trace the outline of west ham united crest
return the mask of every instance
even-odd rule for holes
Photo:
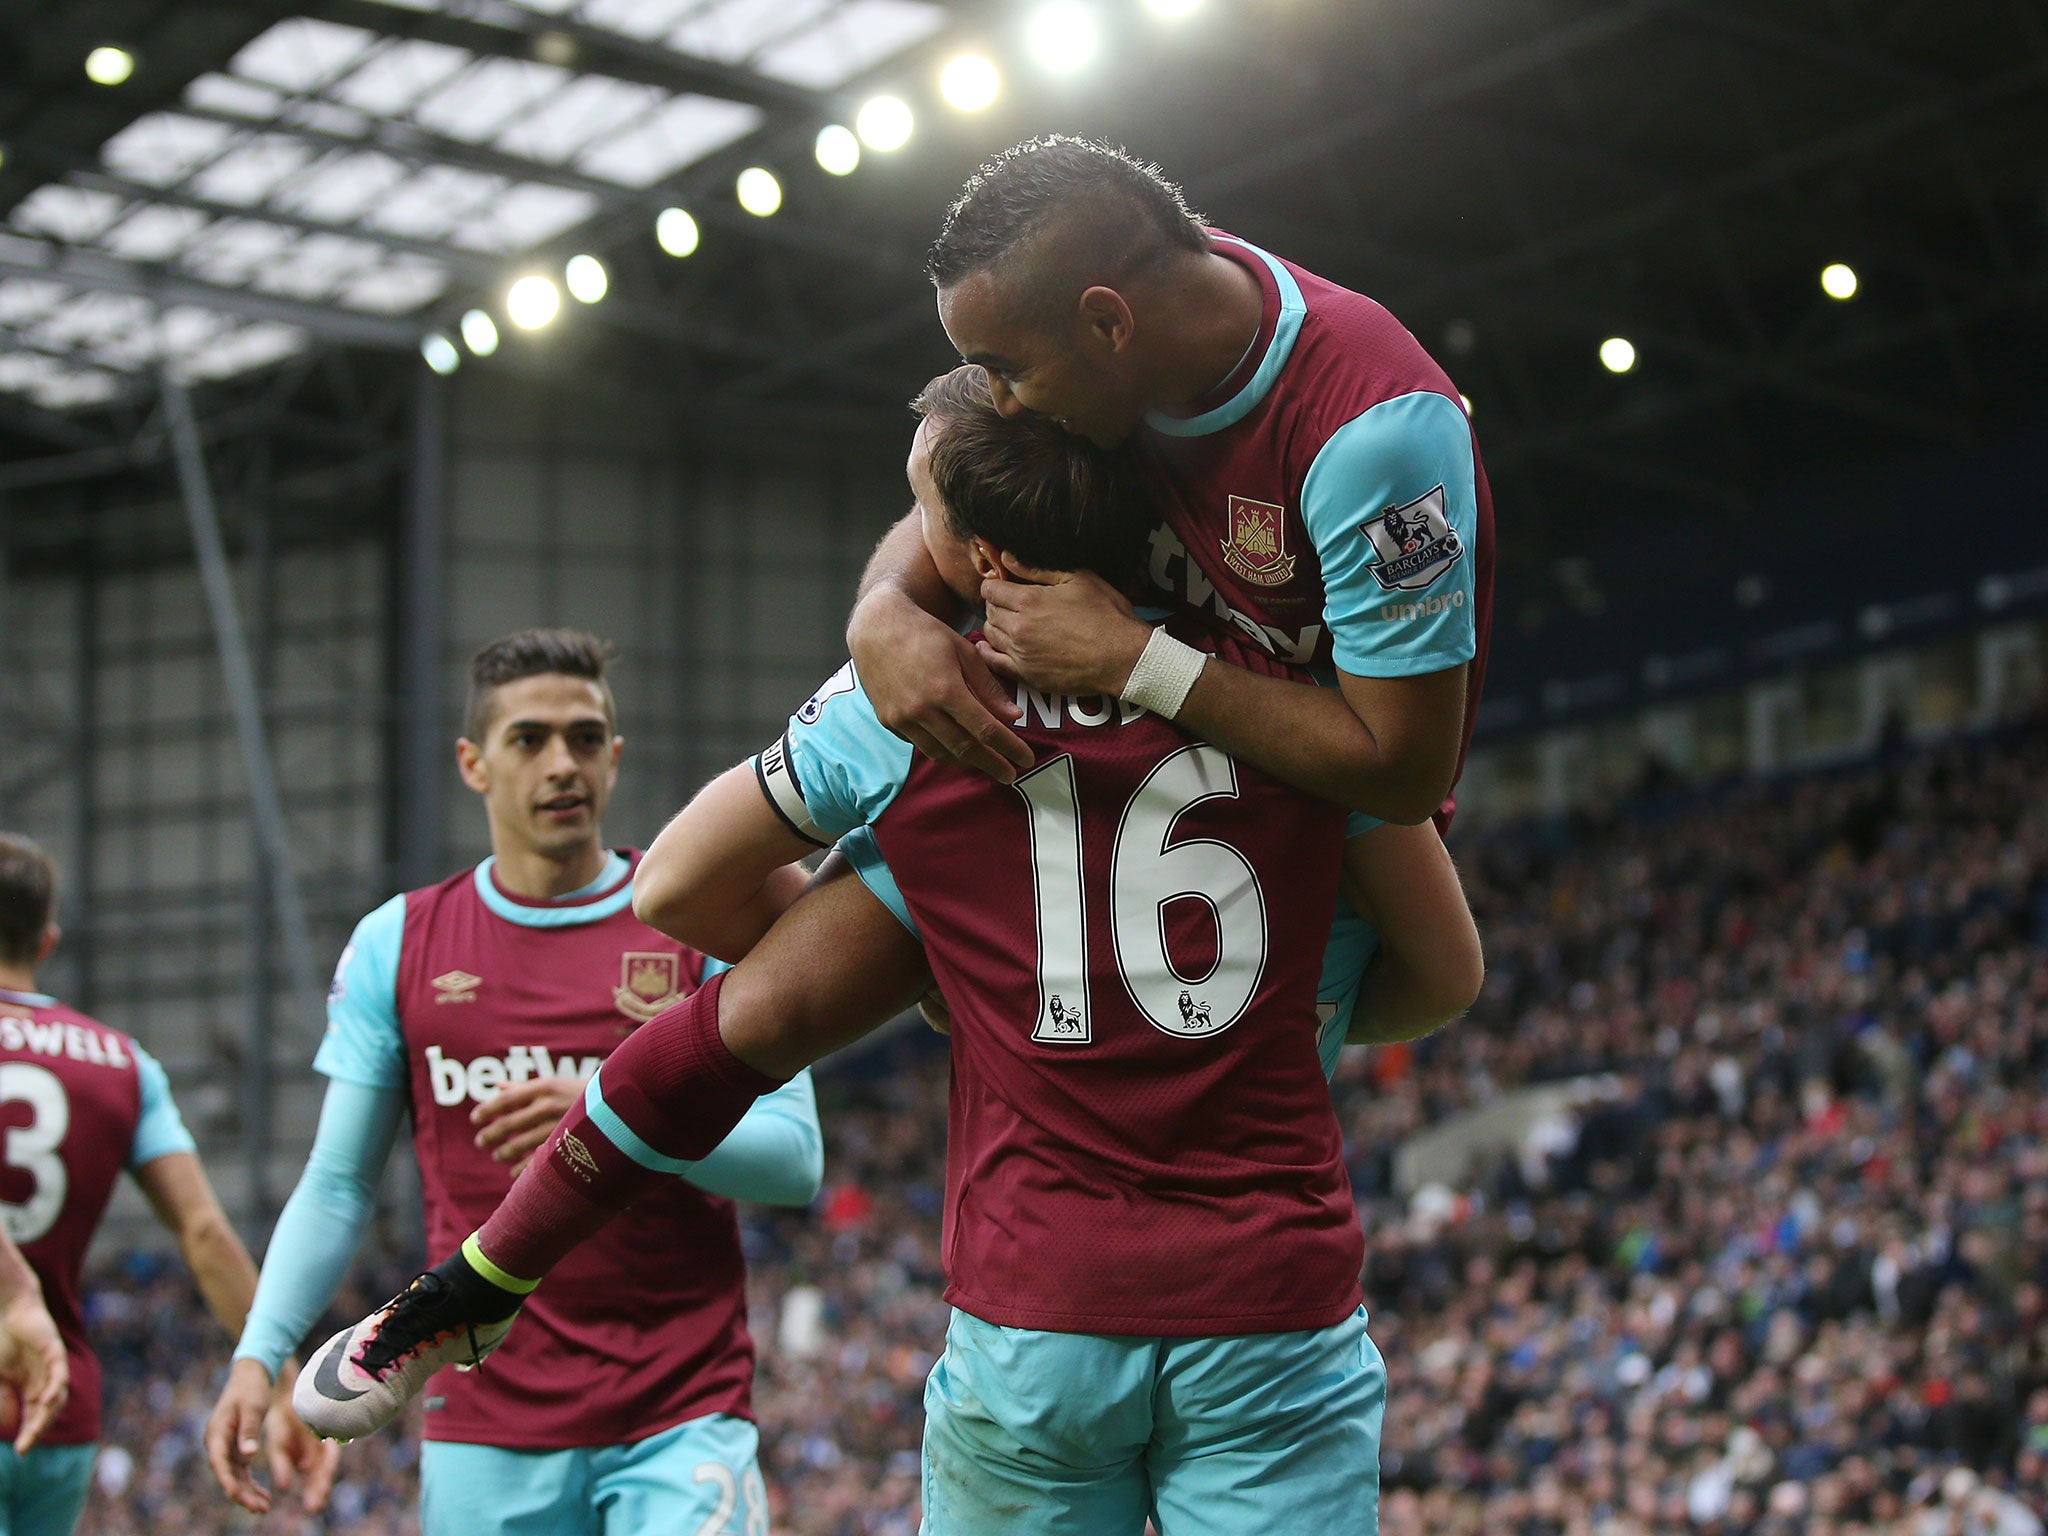
[[[1228,501],[1230,534],[1221,544],[1226,565],[1241,579],[1259,586],[1279,586],[1293,579],[1296,560],[1285,552],[1285,508],[1232,494]]]
[[[624,952],[621,957],[621,983],[614,991],[615,1003],[621,1012],[638,1022],[647,1022],[679,998],[679,957],[673,952]]]
[[[1370,568],[1383,589],[1415,591],[1428,587],[1464,555],[1464,545],[1447,520],[1445,488],[1440,485],[1423,496],[1402,506],[1388,508],[1360,528],[1371,541],[1378,558]]]

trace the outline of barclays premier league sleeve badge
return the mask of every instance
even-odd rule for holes
[[[1415,591],[1429,587],[1465,554],[1462,540],[1446,519],[1446,490],[1441,484],[1423,496],[1404,505],[1389,508],[1360,526],[1379,556],[1370,568],[1383,590]]]

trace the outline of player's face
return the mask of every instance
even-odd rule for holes
[[[980,578],[973,552],[973,541],[961,539],[950,531],[945,518],[944,505],[931,474],[932,421],[928,418],[918,425],[906,466],[906,473],[920,518],[925,545],[947,586],[970,606],[979,602]]]
[[[592,680],[559,674],[544,674],[507,683],[496,690],[491,727],[482,743],[465,740],[458,746],[464,781],[484,796],[495,839],[511,838],[545,857],[564,858],[601,836],[601,817],[615,782],[622,743],[608,722],[603,691]]]
[[[1048,324],[1009,299],[988,274],[980,272],[939,293],[940,321],[963,360],[986,367],[995,404],[1006,417],[1025,412],[1046,416],[1104,448],[1114,448],[1134,430],[1148,405],[1138,381],[1131,348],[1130,311],[1110,289],[1090,289],[1067,315]]]

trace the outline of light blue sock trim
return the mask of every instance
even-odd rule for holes
[[[1176,437],[1195,437],[1217,432],[1237,423],[1266,397],[1290,355],[1306,313],[1305,301],[1296,281],[1277,258],[1244,240],[1222,237],[1258,256],[1274,277],[1280,298],[1280,310],[1273,337],[1253,378],[1229,401],[1199,416],[1188,418],[1175,417],[1156,410],[1146,412],[1145,423],[1163,434]]]
[[[496,887],[489,876],[496,859],[492,856],[485,859],[475,870],[474,879],[478,894],[490,911],[509,922],[532,928],[546,928],[581,925],[605,919],[630,906],[633,893],[631,881],[621,884],[618,890],[601,900],[574,905],[527,906],[508,899]],[[614,872],[608,862],[606,873],[612,879],[623,879],[625,874],[624,860],[620,859],[618,869]],[[558,899],[564,902],[572,900],[580,892]],[[602,889],[602,879],[594,884]]]
[[[584,1101],[585,1112],[607,1138],[635,1162],[652,1171],[675,1175],[688,1174],[695,1166],[695,1162],[665,1156],[647,1144],[605,1103],[600,1088],[601,1069],[587,1083]]]

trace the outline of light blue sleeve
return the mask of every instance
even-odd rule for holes
[[[140,1082],[140,1113],[131,1144],[127,1168],[132,1171],[157,1158],[171,1153],[196,1151],[196,1144],[185,1126],[170,1091],[167,1076],[159,1062],[131,1039],[127,1045],[135,1056]]]
[[[1414,392],[1381,402],[1341,427],[1319,451],[1305,479],[1301,510],[1322,567],[1334,658],[1340,670],[1362,677],[1401,677],[1443,670],[1473,658],[1476,646],[1473,545],[1477,535],[1476,470],[1469,425],[1457,402],[1434,392]]]
[[[703,1159],[693,1161],[664,1155],[631,1130],[603,1098],[603,1067],[587,1083],[584,1099],[585,1112],[607,1139],[644,1168],[683,1177],[706,1191],[740,1201],[795,1206],[809,1205],[822,1184],[822,1137],[809,1069],[755,1102],[726,1138]]]
[[[405,1110],[404,1091],[368,1086],[337,1077],[329,1082],[309,1160],[274,1229],[235,1358],[256,1358],[275,1380],[280,1367],[336,1294],[372,1215],[377,1187]]]
[[[1324,966],[1318,989],[1319,1050],[1326,1079],[1333,1076],[1353,1018],[1364,973],[1379,945],[1378,932],[1340,895],[1325,953]]]
[[[921,931],[909,910],[893,874],[887,865],[871,828],[864,826],[853,829],[840,839],[837,848],[871,892],[883,903],[912,936],[922,941]]]
[[[756,773],[771,803],[795,831],[822,846],[880,815],[903,787],[915,752],[908,742],[882,726],[849,661],[794,715],[782,739],[755,759]]]
[[[400,893],[360,920],[337,965],[328,995],[328,1024],[312,1065],[328,1078],[377,1088],[404,1089],[407,1079],[403,1035],[396,1005],[396,988],[406,900]]]

